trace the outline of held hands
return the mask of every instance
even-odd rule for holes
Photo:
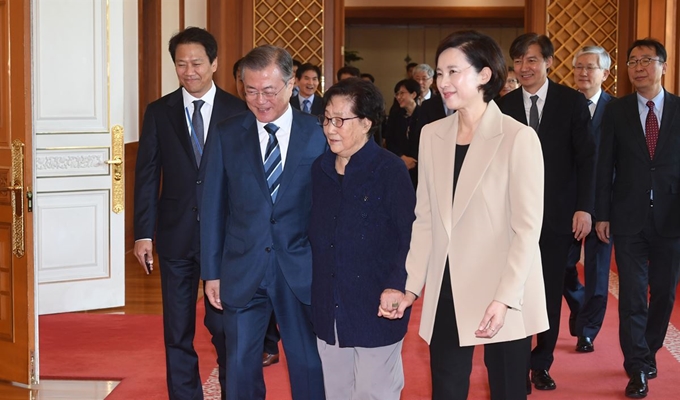
[[[479,326],[478,330],[475,331],[475,336],[479,338],[493,338],[500,330],[503,326],[508,307],[502,303],[494,300],[487,308],[484,316]]]
[[[407,169],[411,170],[412,169],[417,165],[417,160],[414,158],[404,155],[402,155],[401,158],[404,162],[406,165]]]
[[[596,232],[599,239],[601,241],[607,244],[611,243],[610,242],[610,223],[607,221],[598,221],[595,225]]]
[[[402,318],[406,309],[412,305],[416,298],[416,297],[413,293],[406,291],[406,294],[396,289],[385,289],[381,295],[380,299],[380,303],[377,316],[389,319],[398,319]]]
[[[575,211],[572,222],[572,230],[575,239],[580,241],[589,234],[592,228],[592,222],[591,215],[584,211]]]
[[[205,295],[208,299],[211,305],[217,309],[221,310],[223,309],[220,297],[220,279],[214,280],[206,280],[204,283],[204,289]]]

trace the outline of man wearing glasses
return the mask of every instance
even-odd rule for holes
[[[292,396],[296,400],[321,400],[325,399],[321,366],[311,322],[311,292],[312,266],[311,249],[307,234],[311,205],[311,164],[326,148],[326,141],[316,117],[291,108],[289,102],[293,86],[293,62],[289,53],[278,47],[267,45],[252,49],[241,61],[241,76],[248,110],[218,125],[205,156],[207,162],[204,186],[201,237],[202,262],[200,271],[205,282],[206,295],[213,306],[223,311],[227,353],[227,398],[233,400],[264,400],[266,391],[263,377],[262,346],[266,329],[273,311],[278,324],[288,366]]]
[[[616,245],[615,254],[619,275],[619,336],[624,359],[624,366],[629,378],[624,394],[631,398],[644,398],[648,392],[648,380],[657,377],[656,353],[662,347],[674,302],[680,269],[680,98],[665,91],[661,82],[667,67],[667,54],[663,44],[648,38],[635,41],[628,51],[628,76],[636,92],[611,103],[606,109],[604,114],[597,172],[596,207],[596,233],[605,244],[615,237]]]
[[[571,311],[569,322],[570,333],[577,338],[576,351],[583,353],[594,351],[594,341],[601,328],[606,311],[612,243],[606,243],[599,240],[593,228],[583,241],[574,240],[569,251],[565,281],[564,295]],[[607,52],[600,46],[586,46],[577,52],[573,60],[575,86],[587,100],[591,117],[589,126],[597,147],[600,140],[601,124],[605,106],[614,98],[602,90],[602,85],[609,75],[611,60]],[[584,265],[585,287],[580,283],[576,267],[581,255],[582,242],[584,251]]]

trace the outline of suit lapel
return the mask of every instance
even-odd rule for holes
[[[549,84],[545,102],[543,108],[540,118],[540,121],[538,133],[540,137],[548,133],[546,130],[550,128],[542,121],[552,121],[559,120],[556,115],[557,114],[564,111],[560,105],[560,100],[556,85],[553,81],[549,80]]]
[[[659,137],[655,152],[655,160],[658,153],[662,152],[665,147],[665,144],[669,139],[672,134],[672,126],[674,125],[674,121],[677,117],[677,104],[674,97],[665,92],[664,97],[664,106],[659,133]]]
[[[435,167],[433,169],[435,192],[440,214],[447,233],[450,239],[451,233],[451,219],[453,196],[453,177],[455,158],[455,154],[459,115],[455,113],[452,118],[447,119],[448,123],[442,123],[440,129],[436,131],[431,142],[432,148],[432,163]]]
[[[313,131],[304,126],[300,121],[302,119],[295,115],[302,112],[293,109],[293,114],[291,130],[284,168],[283,169],[279,191],[277,198],[278,199],[285,195],[287,189],[294,175],[296,169],[308,144]]]
[[[250,164],[259,186],[263,194],[271,204],[271,195],[266,180],[262,155],[256,121],[252,113],[248,113],[242,125],[243,131],[242,130],[241,144],[245,154],[246,159]]]
[[[490,102],[480,121],[477,131],[474,135],[469,148],[458,180],[455,199],[453,203],[452,218],[452,228],[456,225],[469,203],[473,195],[476,191],[484,175],[495,155],[503,137],[502,132],[502,120],[500,111],[494,103]]]
[[[637,94],[634,93],[621,99],[624,110],[624,116],[627,126],[633,127],[633,136],[631,139],[636,143],[640,150],[644,152],[649,159],[649,151],[647,146],[643,128],[640,119],[640,114],[637,103]]]
[[[591,127],[595,130],[597,130],[601,124],[602,118],[604,114],[604,110],[607,104],[611,98],[608,94],[603,91],[597,104],[595,111],[591,120]]]
[[[515,90],[506,95],[506,99],[501,99],[503,108],[506,112],[506,114],[512,117],[519,122],[528,125],[528,123],[524,106],[524,102],[522,92],[521,90]]]
[[[195,157],[193,151],[190,140],[190,135],[188,130],[182,96],[180,88],[171,95],[167,101],[168,109],[168,116],[170,121],[179,140],[187,155],[191,160],[193,165],[196,165]]]

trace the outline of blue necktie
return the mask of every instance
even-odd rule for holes
[[[303,102],[303,107],[302,111],[309,114],[310,112],[311,114],[310,105],[310,101],[307,99],[306,98]]]
[[[266,148],[264,160],[264,169],[270,194],[273,202],[275,202],[280,184],[282,172],[282,159],[279,144],[275,134],[278,131],[279,127],[272,123],[269,123],[264,127],[269,135],[269,140]]]
[[[192,125],[193,129],[193,134],[191,138],[192,145],[197,165],[200,166],[203,151],[204,143],[204,127],[203,118],[200,110],[202,106],[205,102],[202,100],[193,100],[194,107],[193,116],[191,120]]]

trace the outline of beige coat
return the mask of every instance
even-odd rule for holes
[[[543,212],[544,171],[541,147],[538,137],[532,129],[501,113],[493,100],[483,115],[471,142],[459,176],[455,201],[452,203],[454,158],[458,126],[458,113],[423,127],[419,155],[419,183],[417,191],[416,219],[413,226],[412,238],[406,264],[408,275],[406,289],[420,295],[425,284],[427,288],[424,295],[419,336],[430,343],[446,259],[450,258],[451,280],[460,344],[464,346],[516,340],[548,329],[548,325],[539,244]],[[474,334],[493,299],[509,306],[504,326],[492,339],[476,338]]]

